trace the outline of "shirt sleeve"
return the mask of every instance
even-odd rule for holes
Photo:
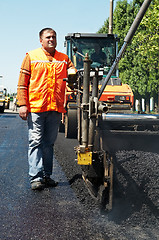
[[[24,59],[21,66],[19,78],[18,84],[17,93],[18,102],[19,106],[23,106],[24,105],[28,106],[28,90],[31,74],[31,63],[29,55],[27,54]]]

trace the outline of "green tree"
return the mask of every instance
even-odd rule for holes
[[[153,0],[140,25],[136,33],[128,47],[124,56],[120,61],[119,65],[119,69],[120,77],[123,83],[128,83],[131,87],[137,99],[143,98],[148,99],[153,96],[155,98],[157,97],[159,85],[158,80],[159,79],[158,72],[159,34],[158,36],[159,14],[158,0]],[[115,34],[117,34],[120,39],[119,46],[119,50],[123,44],[124,39],[140,8],[144,0],[134,0],[128,4],[127,0],[119,0],[116,5],[114,12],[113,21],[113,30]],[[98,31],[100,32],[107,33],[108,25],[108,20],[106,20],[103,27]]]
[[[132,41],[133,57],[131,73],[134,76],[131,82],[131,86],[132,86],[134,90],[136,85],[140,96],[144,97],[147,104],[146,108],[149,113],[149,98],[154,96],[154,99],[157,99],[159,84],[158,80],[159,78],[159,65],[158,61],[159,55],[159,37],[158,33],[159,13],[159,8],[156,0],[154,0],[151,4],[143,19],[137,32]],[[135,76],[137,79],[136,81]]]

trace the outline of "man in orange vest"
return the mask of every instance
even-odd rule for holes
[[[38,189],[43,189],[46,187],[53,187],[57,186],[57,182],[50,178],[52,174],[53,160],[53,149],[54,143],[57,137],[59,124],[61,119],[61,113],[65,113],[64,102],[66,82],[62,79],[67,77],[67,70],[71,68],[76,71],[73,64],[66,54],[58,52],[56,49],[57,42],[56,37],[56,32],[51,28],[45,28],[40,31],[39,36],[42,47],[28,52],[25,57],[22,64],[18,84],[18,88],[17,90],[19,107],[19,116],[24,120],[28,120],[29,142],[28,155],[29,171],[31,187],[33,190]]]

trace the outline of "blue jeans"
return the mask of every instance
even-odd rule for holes
[[[50,112],[34,113],[29,113],[28,118],[28,130],[29,146],[28,151],[29,173],[31,182],[43,179],[44,176],[49,176],[52,174],[53,160],[53,149],[54,143],[57,137],[59,124],[60,124],[61,117],[61,113],[60,113],[53,111],[48,111]]]

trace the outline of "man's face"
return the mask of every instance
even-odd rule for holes
[[[44,32],[40,39],[40,42],[43,48],[50,53],[54,52],[57,44],[56,37],[56,36],[55,32],[51,31],[44,31]]]

